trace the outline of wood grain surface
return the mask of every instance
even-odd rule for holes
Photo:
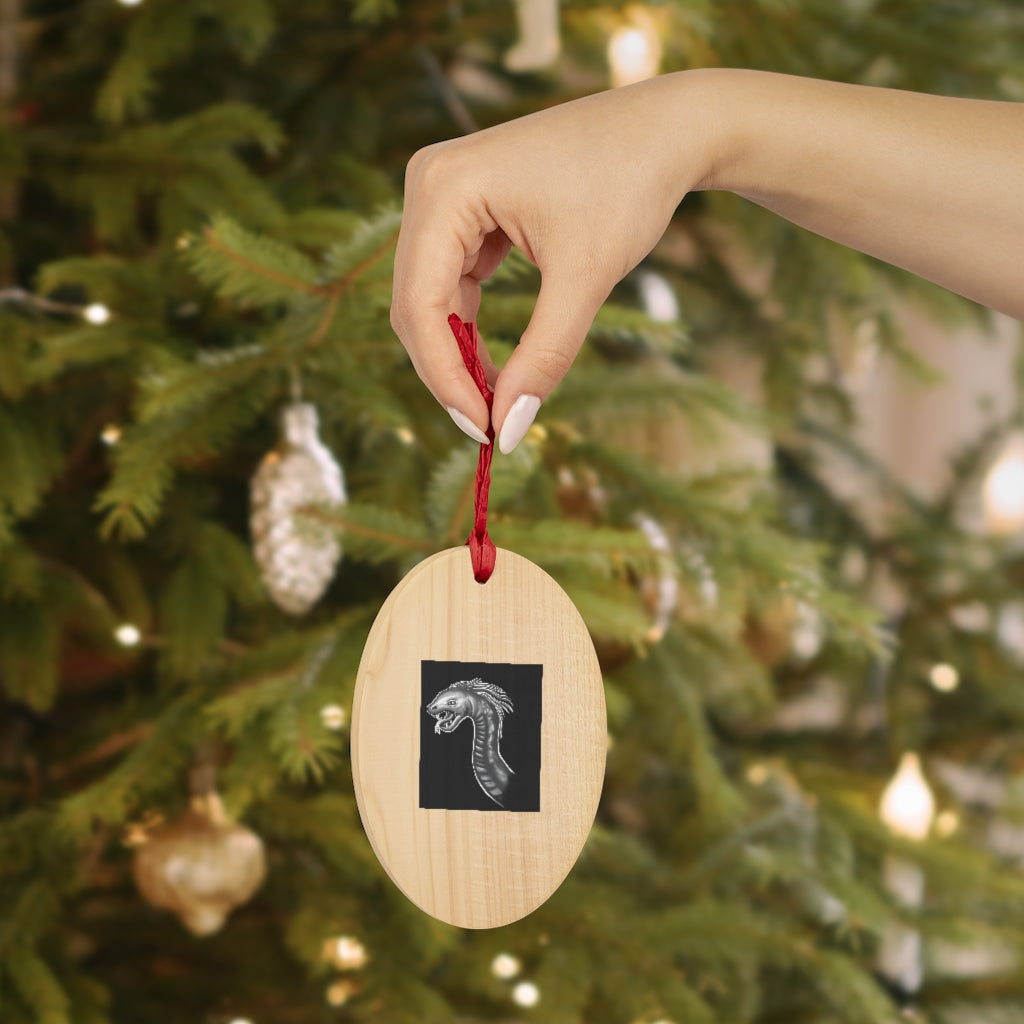
[[[560,884],[576,860],[592,825],[603,783],[607,738],[606,710],[600,669],[589,634],[577,610],[555,581],[532,562],[499,548],[494,573],[484,585],[474,581],[468,547],[459,547],[431,556],[411,571],[388,597],[371,629],[358,672],[353,705],[352,758],[356,797],[364,828],[378,858],[396,885],[425,912],[460,927],[483,928],[509,924],[537,908]],[[425,660],[543,665],[539,812],[427,809],[419,806],[420,739],[424,713],[421,696],[421,663]]]

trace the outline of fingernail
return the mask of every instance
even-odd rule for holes
[[[499,449],[504,454],[511,453],[520,442],[534,421],[542,400],[538,396],[525,394],[518,397],[510,409],[502,426],[499,437]]]
[[[467,416],[458,410],[452,407],[447,407],[447,411],[457,426],[467,435],[475,441],[482,444],[488,444],[489,441],[485,433],[478,428]]]

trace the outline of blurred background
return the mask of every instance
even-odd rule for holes
[[[0,0],[0,1020],[7,1024],[541,1021],[596,1024],[971,1024],[1024,1022],[1024,478],[1019,325],[717,192],[688,196],[659,246],[605,304],[579,360],[514,455],[494,460],[490,529],[495,541],[541,564],[571,595],[593,635],[604,673],[609,727],[606,785],[591,836],[565,884],[531,916],[497,931],[463,932],[423,915],[387,880],[358,822],[348,755],[352,688],[366,632],[390,589],[422,557],[465,541],[477,453],[420,384],[387,322],[405,162],[419,147],[594,91],[689,67],[739,66],[970,97],[1024,99],[1024,8],[1010,0],[667,0],[642,4],[493,0]],[[498,360],[510,353],[530,315],[538,276],[516,252],[486,288],[479,327]]]

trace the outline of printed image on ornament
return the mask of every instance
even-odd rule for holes
[[[543,665],[421,661],[422,716],[419,773],[419,807],[454,810],[539,811]]]

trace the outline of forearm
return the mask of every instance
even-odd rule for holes
[[[716,70],[696,73],[711,105],[712,162],[703,186],[732,191],[815,232],[890,262],[999,310],[1024,319],[1024,104],[967,100],[840,84],[758,72]]]

